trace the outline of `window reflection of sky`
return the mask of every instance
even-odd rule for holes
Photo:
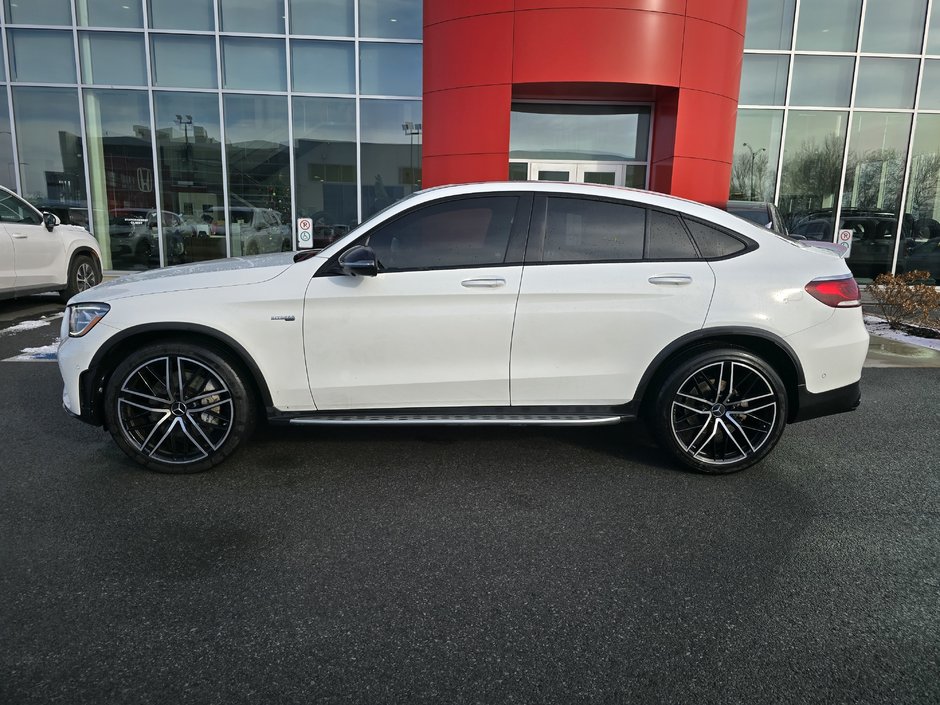
[[[631,160],[645,161],[647,157],[649,132],[649,108],[644,106],[630,107],[598,106],[517,106],[512,110],[511,118],[510,158],[550,159]],[[560,114],[554,111],[567,110],[570,114]]]

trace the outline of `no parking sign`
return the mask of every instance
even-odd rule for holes
[[[838,231],[837,244],[846,250],[845,251],[842,258],[849,258],[851,251],[853,236],[853,230],[849,229],[842,229]]]
[[[298,242],[298,249],[308,249],[313,247],[313,223],[311,218],[302,217],[297,220]]]

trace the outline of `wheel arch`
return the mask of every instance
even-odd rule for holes
[[[636,406],[642,415],[648,413],[655,399],[656,392],[676,363],[704,349],[725,346],[731,346],[748,351],[760,357],[773,367],[785,383],[788,405],[788,423],[795,419],[799,410],[800,389],[805,388],[805,378],[802,366],[796,353],[790,345],[780,337],[766,331],[742,327],[703,328],[678,339],[665,348],[650,364],[640,381],[635,398],[637,402]]]
[[[207,326],[182,322],[145,324],[126,329],[111,337],[95,354],[82,378],[82,417],[98,425],[104,425],[103,401],[105,388],[119,360],[130,351],[149,343],[177,339],[187,342],[206,342],[232,357],[234,361],[242,366],[247,375],[247,382],[256,395],[261,407],[267,409],[273,406],[271,394],[260,368],[246,349],[238,342],[226,334]]]
[[[79,245],[72,250],[69,256],[68,265],[66,271],[66,277],[70,271],[76,259],[81,256],[89,256],[96,267],[96,273],[100,282],[103,270],[101,260],[95,249],[87,245]]]

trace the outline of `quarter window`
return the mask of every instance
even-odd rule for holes
[[[643,208],[603,201],[569,198],[548,198],[543,255],[543,262],[567,262],[640,260],[643,256],[646,212]]]
[[[367,243],[375,252],[381,267],[387,270],[399,270],[470,267],[503,264],[506,254],[518,201],[517,196],[496,196],[454,200],[430,206],[407,214],[370,234]]]
[[[688,234],[677,215],[654,211],[650,211],[650,219],[649,238],[647,252],[647,259],[658,260],[681,260],[698,259],[698,255]]]
[[[730,256],[746,249],[745,243],[722,231],[694,220],[685,220],[687,225],[703,257],[707,259],[715,259]]]
[[[32,208],[15,196],[4,191],[0,191],[0,221],[9,223],[32,224],[38,225],[42,223],[42,219]]]

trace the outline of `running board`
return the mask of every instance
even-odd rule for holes
[[[373,425],[448,425],[471,426],[494,425],[533,426],[581,426],[610,425],[619,423],[628,417],[617,415],[592,415],[582,414],[560,415],[517,415],[511,414],[499,415],[495,414],[479,415],[457,414],[402,414],[334,415],[318,414],[314,416],[296,417],[289,419],[290,425],[344,425],[348,426]]]

